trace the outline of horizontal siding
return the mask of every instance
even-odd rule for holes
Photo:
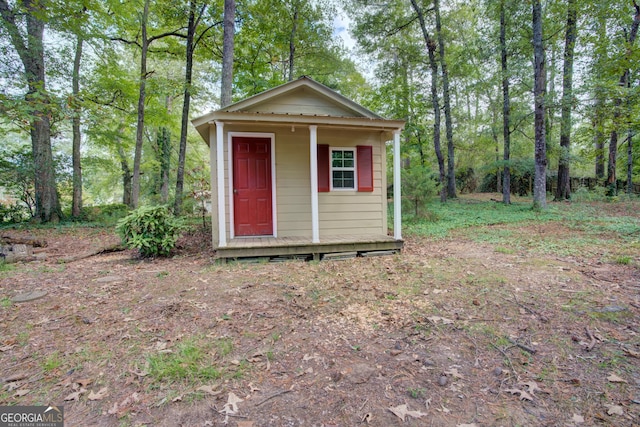
[[[277,192],[278,226],[278,235],[283,237],[304,236],[311,236],[311,198],[309,164],[310,155],[309,150],[309,131],[305,129],[296,129],[296,132],[291,132],[291,128],[279,128],[276,132],[276,170]]]
[[[318,127],[318,144],[327,144],[334,147],[354,147],[358,145],[373,145],[374,177],[374,192],[338,191],[319,193],[319,206],[320,236],[338,235],[347,233],[356,235],[375,234],[386,234],[386,180],[385,161],[386,149],[381,141],[379,132],[363,132],[352,130],[337,130]],[[293,133],[291,126],[281,127],[250,125],[242,128],[238,125],[226,125],[225,130],[225,176],[228,177],[227,132],[252,132],[275,133],[275,139],[277,228],[279,237],[311,237],[311,198],[309,164],[309,130],[305,127],[296,127]],[[226,194],[227,234],[230,230],[229,215],[229,194]],[[228,182],[225,182],[225,193],[228,193]]]
[[[247,110],[253,112],[267,112],[279,114],[308,114],[327,115],[341,117],[349,116],[350,117],[355,117],[354,113],[338,105],[327,98],[321,97],[311,91],[301,88],[290,93],[275,98],[268,101],[252,107]]]
[[[348,204],[334,203],[331,204],[327,203],[320,203],[319,208],[319,214],[329,213],[352,212],[353,208]],[[358,203],[358,212],[380,212],[380,207],[378,203]]]
[[[386,206],[386,196],[386,190],[383,186],[384,181],[383,176],[383,158],[386,154],[386,149],[381,140],[379,132],[365,132],[338,130],[326,130],[318,132],[318,143],[327,144],[334,147],[355,147],[359,145],[371,145],[373,149],[374,192],[336,191],[320,194],[319,199],[320,223],[321,235],[332,235],[341,234],[348,230],[354,234],[386,234],[385,212]]]

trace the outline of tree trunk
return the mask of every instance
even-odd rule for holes
[[[136,137],[134,157],[133,174],[131,185],[131,202],[130,206],[134,209],[138,207],[139,203],[140,187],[140,170],[143,140],[145,111],[146,83],[147,75],[147,57],[149,42],[147,35],[147,24],[149,8],[149,0],[145,0],[143,13],[141,17],[141,49],[140,70],[139,93],[137,112],[137,122]]]
[[[505,1],[502,0],[500,6],[500,38],[501,60],[503,103],[503,131],[504,151],[503,155],[504,165],[502,191],[504,204],[510,204],[511,182],[511,176],[509,163],[510,161],[510,113],[511,109],[510,105],[509,84],[508,61],[506,42],[506,24]]]
[[[169,188],[170,161],[171,149],[171,136],[167,127],[164,126],[160,128],[158,137],[160,162],[160,180],[161,184],[160,188],[161,204],[168,204]]]
[[[182,208],[184,180],[184,172],[186,157],[187,137],[189,122],[190,101],[192,80],[194,44],[195,35],[197,24],[195,13],[196,13],[196,4],[197,0],[191,0],[187,32],[186,47],[186,62],[183,103],[181,123],[181,127],[177,173],[175,194],[174,207],[174,215],[180,215]],[[202,11],[201,16],[204,11],[204,7]]]
[[[608,172],[606,184],[609,190],[609,194],[613,195],[617,194],[616,164],[617,159],[618,131],[623,113],[622,108],[623,101],[621,97],[616,97],[614,104],[613,127],[609,144],[609,155],[607,171]],[[627,58],[631,53],[631,48],[635,41],[640,23],[640,7],[634,2],[635,14],[627,42]],[[628,68],[624,72],[619,81],[619,86],[625,88],[628,86],[630,72]]]
[[[39,18],[47,16],[45,8],[40,1],[24,0],[22,4],[27,12],[24,16],[26,21],[26,37],[22,38],[21,31],[22,24],[16,22],[16,18],[21,16],[11,9],[6,0],[0,0],[0,14],[12,44],[22,62],[25,72],[24,76],[28,86],[28,91],[24,98],[32,110],[30,121],[30,132],[35,173],[34,174],[35,200],[36,208],[35,217],[44,222],[58,222],[61,216],[61,212],[57,192],[51,142],[51,133],[49,97],[46,91],[44,51],[43,46],[44,22]]]
[[[235,0],[224,0],[224,7],[223,53],[222,64],[221,91],[221,98],[220,103],[222,108],[232,103],[233,70],[234,50],[234,31],[235,27],[234,23],[235,17]]]
[[[72,204],[72,217],[77,218],[81,217],[82,205],[82,183],[81,154],[80,150],[81,144],[81,134],[80,129],[81,111],[79,97],[79,76],[83,45],[83,39],[81,35],[78,35],[77,39],[72,78],[73,107],[72,128],[73,137],[72,144],[73,189]]]
[[[632,129],[628,129],[628,134],[627,145],[628,143],[627,152],[627,194],[633,194],[633,184],[632,180],[633,170],[633,138],[634,134]]]
[[[169,181],[170,171],[171,149],[171,134],[169,128],[163,125],[159,130],[158,140],[159,144],[158,143],[160,166],[160,188],[161,204],[168,204],[169,194]],[[173,98],[167,95],[165,102],[166,109],[168,115],[171,115]]]
[[[436,30],[438,42],[438,47],[440,54],[440,62],[442,78],[444,107],[446,131],[447,147],[447,194],[448,198],[456,198],[455,158],[454,149],[452,120],[451,115],[450,94],[448,69],[445,56],[445,47],[441,25],[439,0],[435,0],[434,5],[436,21]]]
[[[440,141],[441,127],[441,116],[437,88],[438,66],[435,55],[436,48],[436,44],[430,36],[427,30],[422,10],[418,5],[416,0],[411,0],[412,5],[418,17],[424,40],[427,47],[431,72],[431,95],[434,114],[434,146],[439,168],[439,181],[441,186],[440,197],[441,202],[445,202],[447,198],[447,192],[444,159],[442,154]]]
[[[604,152],[605,148],[604,121],[604,107],[605,102],[603,89],[600,85],[596,85],[594,93],[595,100],[593,116],[593,123],[595,154],[595,177],[603,180],[605,168]],[[602,45],[607,42],[606,18],[600,14],[597,18],[597,26],[598,44]],[[602,70],[606,62],[606,56],[596,52],[596,70]]]
[[[533,194],[533,204],[535,209],[545,209],[547,205],[546,198],[546,169],[547,165],[546,148],[545,117],[545,102],[544,98],[545,94],[545,53],[543,45],[541,4],[540,0],[533,0],[532,26],[533,32],[534,62],[534,105],[535,155],[535,169]]]
[[[122,203],[125,205],[130,206],[132,205],[131,200],[132,196],[131,192],[132,186],[132,177],[130,169],[128,163],[128,159],[125,153],[121,143],[119,143],[118,148],[118,154],[120,158],[121,169],[123,188],[123,196]]]
[[[600,179],[604,178],[605,164],[604,162],[605,138],[603,131],[603,121],[602,117],[603,109],[602,107],[604,103],[602,97],[601,90],[596,89],[596,99],[594,109],[594,118],[593,122],[594,132],[594,141],[596,157],[595,160],[595,174],[596,178]]]
[[[289,64],[288,81],[292,81],[294,78],[294,66],[296,45],[295,44],[295,40],[297,29],[299,11],[300,5],[299,1],[293,5],[294,9],[293,17],[292,28],[290,35],[289,44]]]
[[[566,28],[563,73],[563,89],[561,130],[560,141],[561,149],[558,168],[558,175],[557,190],[555,200],[561,200],[570,199],[571,194],[570,183],[570,139],[572,123],[571,119],[573,98],[572,89],[573,68],[575,43],[577,35],[576,20],[577,22],[577,13],[576,0],[568,0],[567,26]]]

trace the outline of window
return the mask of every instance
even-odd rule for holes
[[[356,189],[356,167],[355,150],[347,148],[340,148],[336,149],[331,149],[331,171],[332,189]]]
[[[317,144],[317,158],[318,192],[329,192],[335,190],[356,190],[359,192],[374,192],[373,157],[373,146],[360,145],[352,148],[332,148],[326,144]]]

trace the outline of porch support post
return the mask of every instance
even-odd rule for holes
[[[320,243],[319,233],[318,192],[317,147],[317,125],[309,125],[310,135],[310,171],[311,193],[311,208],[312,230],[312,243]]]
[[[401,202],[401,176],[400,141],[400,129],[393,132],[393,188],[394,212],[394,237],[397,241],[402,239]]]
[[[227,247],[226,228],[225,195],[224,160],[224,123],[220,121],[216,121],[216,152],[217,192],[218,197],[217,201],[218,219],[219,241],[219,247]]]

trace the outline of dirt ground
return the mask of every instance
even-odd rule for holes
[[[409,237],[401,255],[341,261],[215,264],[206,232],[194,232],[182,239],[174,257],[167,259],[140,260],[133,251],[107,253],[64,263],[59,261],[118,241],[113,231],[97,228],[19,231],[6,229],[3,234],[28,235],[48,240],[38,259],[0,272],[0,405],[63,404],[67,426],[536,426],[640,426],[640,252],[614,263],[609,255],[626,244],[611,236],[609,246],[567,256],[524,248],[517,242],[534,235],[541,239],[575,236],[577,231],[557,222],[516,227],[513,247],[471,240],[472,229],[443,240]],[[45,297],[25,303],[11,303],[12,296],[38,290],[48,291]]]

